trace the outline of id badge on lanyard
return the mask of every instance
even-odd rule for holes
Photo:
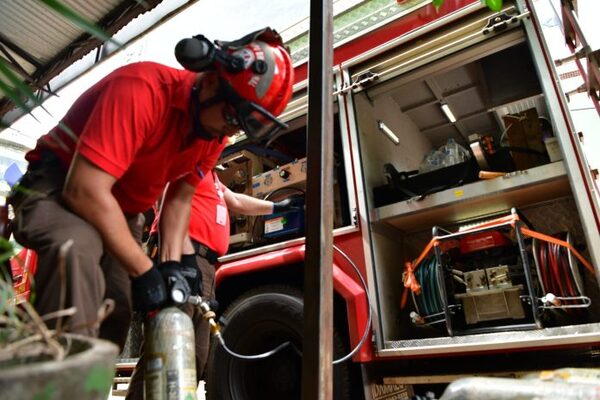
[[[219,198],[219,202],[216,206],[216,223],[222,226],[226,225],[227,219],[227,209],[224,203],[224,195],[221,189],[220,181],[219,181],[217,176],[213,172],[215,187],[216,191]]]
[[[226,207],[220,204],[217,204],[216,215],[216,223],[222,226],[224,226],[226,223],[227,210]]]

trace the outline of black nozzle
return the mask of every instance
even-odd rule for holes
[[[219,303],[215,299],[211,299],[208,301],[209,307],[210,305],[211,310],[215,312],[218,311],[219,307]]]
[[[198,36],[196,37],[183,39],[176,44],[175,49],[175,56],[177,60],[185,69],[196,72],[200,72],[212,69],[214,66],[215,52],[215,46],[208,40],[202,36]]]

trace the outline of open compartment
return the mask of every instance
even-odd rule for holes
[[[244,139],[226,148],[221,158],[217,169],[221,181],[231,190],[265,200],[278,201],[291,197],[305,198],[307,172],[306,153],[307,149],[306,114],[289,120],[289,115],[283,114],[289,128],[281,131],[265,143],[256,144]],[[284,242],[305,236],[305,211],[298,210],[258,217],[238,215],[230,212],[231,232],[229,254]],[[347,182],[338,118],[334,118],[334,229],[350,225],[351,221]],[[302,105],[306,105],[306,92],[296,93],[287,114],[303,114],[293,107],[302,109]]]
[[[446,48],[431,44],[427,63],[407,56],[429,45],[426,38],[357,67],[353,80],[370,72],[379,76],[352,93],[369,219],[375,284],[379,293],[381,355],[433,354],[532,347],[573,343],[573,335],[592,335],[600,326],[600,295],[593,267],[584,265],[566,248],[576,249],[589,264],[587,244],[562,155],[561,145],[553,128],[555,124],[523,30],[516,29],[467,45],[458,45],[449,53],[453,38],[449,36]],[[552,244],[552,250],[510,224],[477,231],[473,226],[511,214],[512,209],[522,218],[515,224],[554,238],[566,246]],[[422,288],[420,294],[405,292],[406,262],[414,263],[434,237],[438,241],[421,260],[413,276]],[[454,43],[467,42],[459,37]]]
[[[405,281],[409,283],[414,309],[410,314],[412,323],[418,326],[443,325],[448,336],[536,329],[574,323],[585,323],[591,315],[585,310],[591,306],[591,299],[586,294],[580,264],[586,268],[588,274],[594,274],[593,268],[573,245],[571,232],[559,232],[548,236],[532,229],[515,208],[509,214],[468,227],[456,232],[451,232],[437,226],[432,227],[432,240],[414,263],[407,263]],[[404,297],[400,309],[407,307]]]

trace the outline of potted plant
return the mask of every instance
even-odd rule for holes
[[[46,400],[73,399],[82,400],[93,399],[106,400],[111,389],[118,349],[114,344],[104,340],[66,333],[62,331],[61,319],[73,313],[74,309],[62,309],[52,315],[39,316],[29,302],[16,303],[11,282],[5,270],[0,279],[0,388],[0,399]],[[58,262],[59,269],[63,270],[65,256],[71,246],[68,241],[61,249]],[[7,258],[7,251],[12,252],[11,247],[6,239],[0,238],[2,252],[0,258]],[[49,330],[44,321],[51,318],[58,318],[56,330]]]

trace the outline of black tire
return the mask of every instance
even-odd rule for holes
[[[227,347],[239,354],[247,355],[264,353],[287,341],[292,342],[298,349],[302,349],[303,309],[303,300],[301,291],[291,287],[279,285],[270,285],[257,288],[247,292],[234,301],[222,315],[227,325],[221,330]],[[242,360],[229,355],[214,338],[208,361],[206,382],[207,400],[292,400],[301,398],[301,378],[302,362],[300,354],[296,352],[292,346],[288,346],[267,359],[259,360]],[[334,400],[350,400],[350,372],[348,362],[334,366]],[[338,358],[346,354],[345,347],[334,327],[334,357]]]

